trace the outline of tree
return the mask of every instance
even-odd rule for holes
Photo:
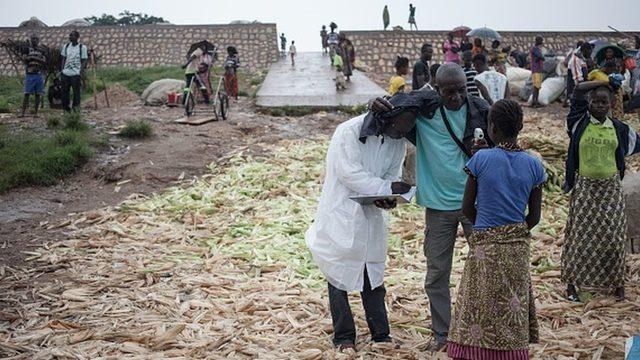
[[[93,26],[120,25],[119,26],[154,24],[166,22],[166,20],[161,17],[152,16],[142,13],[133,13],[127,10],[125,10],[118,14],[118,18],[112,15],[103,14],[99,17],[93,16],[85,18]]]

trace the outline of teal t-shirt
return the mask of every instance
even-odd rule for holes
[[[468,158],[462,151],[451,137],[442,119],[440,111],[436,110],[434,118],[428,119],[419,115],[416,122],[417,154],[416,158],[417,164],[416,178],[417,184],[417,202],[420,206],[436,210],[448,211],[461,209],[463,196],[467,178],[464,168]],[[466,125],[467,105],[464,105],[460,110],[456,111],[445,110],[446,115],[456,136],[462,141]]]

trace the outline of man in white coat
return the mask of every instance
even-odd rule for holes
[[[410,190],[410,185],[399,181],[406,149],[403,137],[414,127],[418,106],[423,102],[418,93],[399,94],[390,99],[395,109],[387,113],[375,115],[371,112],[346,121],[338,126],[330,142],[326,160],[326,173],[315,221],[306,233],[306,241],[315,260],[328,282],[329,300],[334,332],[333,344],[340,349],[355,348],[356,331],[346,292],[360,291],[370,333],[374,342],[390,342],[389,327],[384,300],[386,292],[382,281],[387,253],[387,217],[381,209],[395,208],[395,202],[380,201],[373,205],[362,205],[350,199],[351,196],[366,195],[387,195],[404,193]]]

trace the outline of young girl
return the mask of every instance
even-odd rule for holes
[[[469,240],[469,249],[456,299],[454,316],[449,334],[448,355],[455,359],[529,359],[528,344],[538,340],[538,330],[529,271],[530,253],[530,229],[537,225],[540,219],[542,193],[541,186],[547,180],[544,168],[539,160],[523,151],[518,145],[518,135],[523,126],[523,114],[519,104],[510,100],[499,100],[492,106],[488,116],[488,136],[497,144],[496,148],[479,150],[469,161],[466,168],[469,175],[463,200],[463,213],[474,225],[474,230]]]
[[[408,74],[409,68],[409,62],[408,58],[398,56],[395,63],[396,75],[392,76],[389,83],[388,93],[392,96],[399,92],[404,92],[405,85],[406,85],[404,77]]]
[[[640,138],[632,128],[609,115],[615,92],[621,83],[620,76],[611,75],[609,82],[597,81],[588,81],[578,84],[574,90],[570,113],[567,116],[567,127],[570,138],[568,157],[566,162],[565,191],[572,190],[561,259],[562,268],[561,275],[562,280],[567,286],[567,298],[572,301],[579,301],[576,288],[586,287],[614,289],[617,298],[624,299],[624,291],[626,225],[625,206],[621,184],[625,171],[624,157],[640,152]],[[584,97],[588,91],[588,99]]]

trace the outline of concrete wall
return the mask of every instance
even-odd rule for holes
[[[261,70],[278,60],[277,30],[275,24],[248,24],[244,25],[156,25],[134,26],[123,27],[115,26],[81,27],[77,28],[81,35],[81,42],[94,49],[101,58],[102,66],[148,67],[160,65],[178,65],[185,62],[186,52],[191,44],[206,39],[220,47],[219,59],[220,63],[225,59],[227,44],[236,46],[240,54],[242,68],[249,70]],[[27,39],[32,32],[38,34],[42,44],[59,48],[68,41],[68,34],[74,27],[48,27],[35,29],[15,28],[0,28],[0,40],[11,39]],[[0,74],[11,74],[15,72],[9,58],[4,49],[0,49]]]
[[[383,74],[391,74],[395,71],[393,66],[397,56],[405,56],[409,58],[411,63],[419,58],[421,45],[426,42],[432,43],[434,48],[434,60],[443,63],[442,43],[446,40],[447,31],[401,31],[345,31],[349,39],[353,42],[356,49],[356,58],[364,62],[375,72]],[[502,37],[502,44],[511,45],[512,49],[527,50],[533,45],[534,37],[539,34],[545,38],[545,49],[554,50],[558,53],[565,54],[579,40],[603,39],[613,42],[619,41],[624,38],[615,32],[527,32],[499,31]],[[485,45],[490,48],[490,43]]]

